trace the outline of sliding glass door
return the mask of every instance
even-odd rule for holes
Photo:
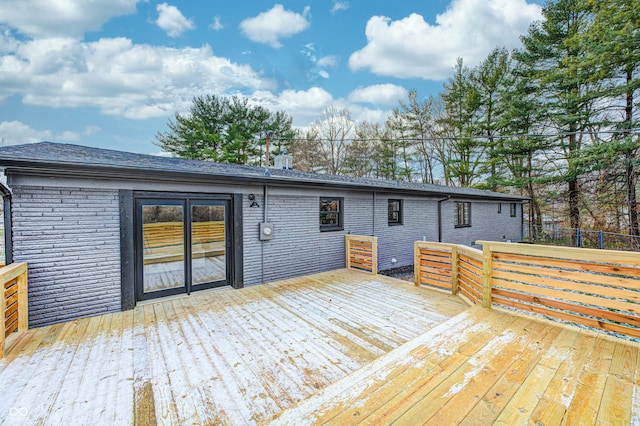
[[[192,286],[197,286],[212,282],[217,282],[226,279],[227,271],[227,261],[226,215],[226,204],[212,201],[207,203],[200,202],[191,204],[191,256]]]
[[[142,199],[136,199],[137,247],[136,283],[138,300],[174,295],[228,284],[229,274],[229,227],[230,201],[222,199],[191,199],[187,198],[169,199]]]

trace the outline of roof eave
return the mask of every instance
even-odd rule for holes
[[[36,175],[113,179],[137,180],[141,178],[152,179],[156,181],[191,183],[232,183],[301,187],[312,187],[335,188],[354,190],[384,192],[391,192],[439,197],[448,195],[460,199],[485,199],[520,202],[527,201],[529,197],[515,196],[508,194],[491,193],[485,194],[462,194],[449,191],[449,187],[443,186],[441,191],[391,186],[378,186],[347,182],[325,181],[316,179],[292,178],[281,176],[243,175],[204,173],[112,166],[70,163],[56,163],[18,159],[0,158],[0,166],[4,167],[9,173],[13,170],[24,173],[28,172]]]

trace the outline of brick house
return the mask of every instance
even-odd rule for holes
[[[344,267],[344,234],[371,235],[379,237],[378,262],[380,271],[413,264],[413,242],[422,239],[471,245],[477,240],[520,241],[522,233],[522,197],[467,188],[314,174],[282,169],[241,166],[136,154],[64,144],[44,142],[0,148],[0,164],[8,180],[2,197],[6,200],[5,231],[8,235],[8,261],[29,263],[29,301],[30,327],[133,308],[138,301],[227,285],[240,287]]]

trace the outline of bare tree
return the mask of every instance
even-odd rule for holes
[[[351,142],[354,136],[354,132],[355,124],[351,117],[351,113],[346,109],[339,109],[334,106],[331,106],[324,110],[320,117],[311,125],[309,131],[317,135],[318,145],[319,149],[325,160],[325,170],[326,174],[339,175],[344,173],[344,163],[348,150],[348,146]]]

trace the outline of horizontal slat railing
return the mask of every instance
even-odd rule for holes
[[[2,318],[0,321],[0,359],[4,356],[5,352],[9,349],[11,338],[15,333],[28,329],[27,281],[27,263],[15,263],[0,268],[0,288],[2,291]]]
[[[455,260],[456,254],[456,246],[452,244],[424,242],[416,241],[414,247],[414,281],[416,286],[425,286],[450,291],[455,294],[454,285]]]
[[[474,304],[482,302],[482,251],[461,245],[454,244],[417,241],[414,247],[414,281],[416,285],[431,287],[443,290],[449,291],[453,294],[461,294]]]
[[[640,253],[587,249],[501,243],[483,242],[484,250],[491,255],[491,304],[495,306],[508,307],[568,322],[634,337],[640,338]]]
[[[346,262],[346,269],[355,269],[371,273],[376,275],[378,271],[378,238],[369,236],[358,236],[349,234],[345,236]]]
[[[481,303],[486,308],[495,307],[510,308],[548,318],[633,337],[640,338],[640,253],[493,242],[477,242],[483,245],[482,251],[459,245],[425,242],[415,242],[415,285],[424,285],[449,290],[454,294],[460,294],[473,303]]]
[[[482,251],[472,248],[458,245],[456,250],[458,254],[458,261],[457,265],[458,271],[457,275],[459,292],[474,304],[482,303],[483,286],[482,288],[483,278],[483,266]]]

